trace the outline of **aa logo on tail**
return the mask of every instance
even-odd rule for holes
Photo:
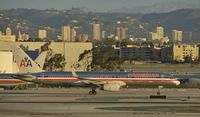
[[[21,60],[20,63],[20,67],[32,67],[32,64],[30,59],[27,58],[29,57],[23,57],[25,58]]]

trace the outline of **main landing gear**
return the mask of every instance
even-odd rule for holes
[[[97,93],[95,89],[91,89],[93,90],[89,91],[89,95],[96,95]]]

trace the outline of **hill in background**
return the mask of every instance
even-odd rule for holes
[[[199,42],[200,36],[200,9],[182,9],[166,13],[153,13],[149,14],[127,13],[104,13],[86,12],[82,10],[77,8],[72,8],[74,9],[62,11],[53,9],[44,10],[28,9],[20,9],[0,10],[0,31],[4,31],[7,26],[10,26],[15,34],[18,34],[19,29],[22,32],[29,33],[31,37],[36,38],[38,29],[45,28],[48,32],[48,39],[54,39],[58,37],[56,36],[61,34],[61,26],[66,25],[72,25],[76,27],[78,33],[89,33],[91,36],[91,25],[92,21],[97,21],[101,22],[105,31],[110,34],[115,32],[115,28],[118,24],[116,22],[120,21],[122,25],[127,26],[129,30],[128,34],[130,34],[136,37],[145,37],[148,32],[154,30],[156,26],[160,25],[164,27],[168,35],[170,34],[172,29],[176,29],[185,31],[189,31],[193,32],[193,36],[194,40]]]

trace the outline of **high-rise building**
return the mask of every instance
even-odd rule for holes
[[[75,41],[76,33],[75,29],[73,27],[69,26],[63,26],[62,29],[62,40],[65,41],[70,42],[74,42]]]
[[[6,35],[8,36],[12,35],[12,31],[10,27],[7,27],[6,30]]]
[[[183,31],[176,30],[172,30],[172,34],[173,42],[182,42],[183,37],[182,34],[183,36]]]
[[[187,32],[183,32],[183,41],[186,42],[191,42],[192,40],[192,32],[191,32],[185,31]]]
[[[12,31],[8,26],[6,29],[6,35],[2,33],[1,33],[0,37],[0,41],[10,41],[15,42],[16,40],[16,36],[14,35],[12,35]]]
[[[154,32],[149,32],[148,35],[148,39],[151,40],[157,40],[161,41],[162,39],[163,37],[164,39],[164,28],[160,26],[158,27],[156,27],[156,31]]]
[[[62,40],[65,41],[70,41],[71,33],[70,26],[63,26],[62,29]]]
[[[100,40],[101,38],[101,25],[97,23],[93,23],[92,27],[93,33],[93,40]]]
[[[105,39],[106,37],[106,31],[102,31],[102,38]]]
[[[119,40],[121,37],[121,29],[122,28],[118,27],[116,29],[116,35]]]
[[[22,39],[25,41],[29,40],[29,35],[25,33],[22,34]]]
[[[127,34],[126,33],[128,29],[124,27],[117,27],[116,30],[116,35],[119,40],[126,39],[127,38]]]
[[[121,28],[121,39],[126,39],[127,37],[126,33],[128,29],[126,28]]]
[[[164,28],[160,26],[158,27],[156,27],[156,32],[158,36],[159,40],[163,38],[164,36]]]
[[[47,38],[47,31],[45,30],[38,30],[38,38],[43,40]]]
[[[75,42],[76,38],[76,36],[77,34],[75,29],[71,27],[71,40],[69,41],[74,42]]]
[[[149,40],[159,40],[158,35],[158,34],[153,32],[149,32],[148,37]]]
[[[18,41],[22,41],[22,36],[21,31],[19,31],[18,36]]]
[[[25,33],[21,34],[21,32],[19,30],[18,41],[25,41],[29,40],[29,35]]]

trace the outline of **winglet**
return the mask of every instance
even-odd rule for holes
[[[79,78],[75,71],[73,69],[72,74],[72,76],[76,78]]]

